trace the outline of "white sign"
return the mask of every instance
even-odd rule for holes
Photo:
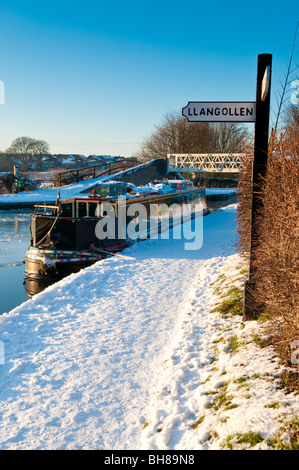
[[[255,102],[188,102],[187,106],[182,109],[182,113],[189,121],[222,122],[255,122]]]

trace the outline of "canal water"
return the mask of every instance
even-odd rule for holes
[[[24,257],[29,244],[30,235],[29,230],[29,216],[31,212],[29,209],[21,212],[16,210],[6,211],[0,211],[0,315],[11,310],[22,303],[28,300],[25,289],[24,282]],[[236,202],[236,197],[234,194],[225,198],[221,197],[217,198],[212,197],[207,199],[207,204],[210,210],[213,211]]]
[[[28,299],[23,285],[24,277],[24,256],[29,244],[29,217],[30,211],[0,211],[0,314],[8,312],[12,309]]]

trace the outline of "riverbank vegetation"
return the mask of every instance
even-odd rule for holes
[[[260,199],[257,228],[251,243],[251,210],[253,149],[251,144],[245,150],[239,180],[239,199],[237,218],[240,251],[247,259],[251,249],[251,269],[253,274],[252,283],[255,287],[252,293],[257,307],[257,313],[260,319],[267,320],[268,340],[274,347],[287,368],[282,383],[285,389],[299,391],[299,232],[299,114],[297,81],[292,79],[293,72],[298,69],[298,65],[293,68],[292,62],[294,53],[299,22],[297,22],[292,51],[280,97],[275,124],[270,133],[268,149],[267,170],[258,195]]]
[[[267,320],[270,341],[275,347],[279,355],[286,365],[290,368],[285,381],[285,386],[299,391],[298,365],[299,347],[299,238],[299,174],[298,121],[295,126],[288,126],[282,134],[272,130],[270,137],[267,173],[260,196],[262,205],[259,215],[258,228],[258,242],[254,248],[253,265],[255,289],[253,293],[256,303],[260,306],[257,313],[260,317]],[[251,196],[251,184],[252,152],[249,147],[245,153],[239,181],[239,201],[237,215],[238,224],[239,246],[242,253],[248,257],[250,246]]]

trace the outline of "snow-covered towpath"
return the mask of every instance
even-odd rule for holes
[[[140,243],[125,251],[136,260],[108,259],[63,280],[0,318],[0,338],[5,350],[5,363],[1,365],[0,393],[1,403],[0,448],[137,448],[140,436],[140,418],[149,399],[150,386],[163,354],[171,343],[181,311],[203,262],[212,253],[216,255],[233,250],[234,236],[234,211],[226,211],[205,216],[205,235],[204,248],[197,251],[185,251],[183,240],[149,240]]]
[[[239,261],[234,253],[235,235],[235,207],[230,207],[204,217],[204,243],[200,250],[184,251],[184,240],[149,240],[136,244],[123,252],[135,259],[109,258],[59,282],[0,318],[0,340],[4,353],[0,367],[0,449],[109,449],[132,450],[158,448],[196,449],[205,446],[209,425],[219,429],[223,420],[216,418],[211,409],[206,421],[207,427],[199,430],[192,426],[208,407],[207,389],[203,386],[212,370],[214,341],[222,338],[225,320],[209,317],[212,302],[211,287],[228,259],[232,259],[234,267]],[[215,391],[221,389],[220,371],[209,385]],[[231,364],[225,362],[230,356],[223,351],[222,370],[235,370]],[[269,362],[274,371],[277,366],[270,357]],[[243,320],[239,318],[235,321],[238,329]],[[240,419],[234,418],[231,422],[240,424]],[[250,412],[248,423],[255,419]],[[277,410],[268,408],[267,413]]]

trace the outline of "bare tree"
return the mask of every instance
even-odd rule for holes
[[[45,154],[49,153],[49,147],[48,143],[42,140],[37,140],[30,137],[24,137],[19,137],[14,140],[11,145],[6,151],[6,153],[19,154],[23,156],[37,154]]]
[[[24,137],[19,137],[14,140],[11,145],[6,151],[6,153],[11,154],[17,155],[19,160],[23,163],[25,169],[27,169],[30,161],[36,161],[42,155],[49,154],[49,144],[42,140],[38,140],[28,137],[22,136]]]
[[[242,152],[244,149],[244,144],[249,136],[249,132],[245,126],[234,122],[224,122],[222,123],[217,123],[214,129],[216,136],[216,147],[215,151],[220,153],[235,152]]]
[[[285,77],[285,82],[283,83],[281,82],[282,91],[280,94],[280,99],[279,101],[277,97],[278,110],[275,123],[274,130],[278,130],[278,126],[285,102],[290,99],[288,94],[293,90],[291,89],[287,90],[288,85],[291,85],[292,78],[292,74],[298,69],[298,65],[296,65],[292,70],[292,62],[296,44],[296,38],[299,25],[299,21],[298,21],[296,26],[293,43],[292,49],[287,70]]]
[[[34,148],[35,152],[33,153],[38,154],[43,154],[43,155],[51,153],[49,151],[49,145],[46,141],[40,140],[36,140],[34,144]]]
[[[160,126],[156,126],[156,131],[150,137],[145,140],[136,156],[140,160],[146,161],[155,158],[165,158],[168,153],[195,153],[212,152],[215,146],[216,140],[215,132],[213,128],[209,123],[201,122],[190,123],[178,113],[172,113],[165,116]]]

